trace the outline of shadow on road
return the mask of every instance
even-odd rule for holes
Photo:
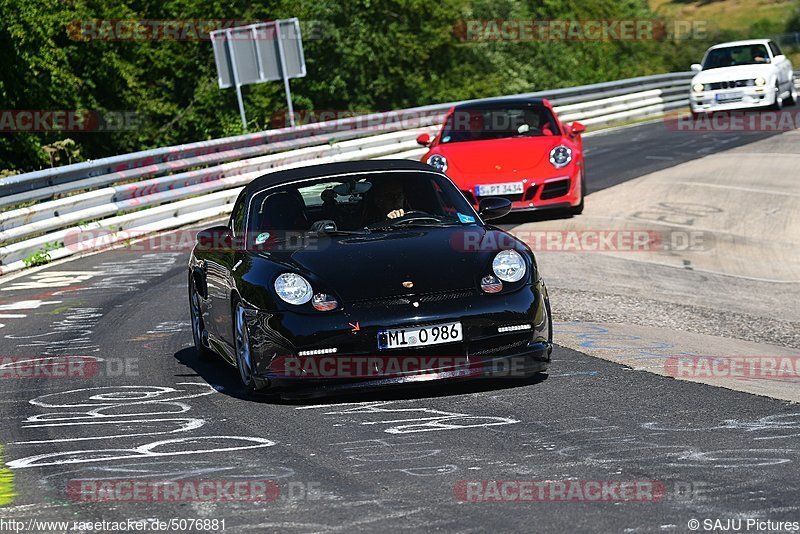
[[[505,216],[499,219],[491,221],[490,224],[503,228],[515,226],[528,223],[554,220],[569,219],[575,217],[568,209],[548,209],[528,212],[512,212]]]
[[[238,399],[261,403],[294,405],[311,404],[325,404],[349,402],[355,403],[379,401],[435,398],[478,393],[535,385],[545,381],[549,376],[545,373],[539,373],[529,378],[475,378],[467,380],[436,381],[424,383],[383,386],[379,389],[363,390],[357,392],[335,393],[320,397],[300,398],[303,392],[299,392],[291,398],[281,398],[277,394],[259,395],[247,395],[242,389],[237,370],[220,358],[207,361],[201,359],[194,347],[182,349],[173,355],[179,362],[194,371],[194,374],[180,374],[181,377],[199,376],[219,392]]]

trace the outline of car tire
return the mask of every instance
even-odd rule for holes
[[[775,90],[775,100],[772,106],[772,109],[778,111],[782,110],[784,102],[781,94],[779,85],[776,81]]]
[[[253,373],[249,339],[244,317],[244,308],[240,301],[236,300],[233,307],[234,343],[236,366],[243,389],[243,393],[248,396],[256,392],[257,386]]]
[[[798,100],[798,92],[796,84],[794,77],[792,77],[791,82],[791,86],[790,95],[786,102],[789,105],[796,105]]]
[[[553,333],[553,323],[551,309],[550,301],[549,296],[545,298],[545,306],[548,317],[549,324],[548,325],[548,341],[549,345],[548,353],[548,357],[550,357],[552,353]]]
[[[579,204],[575,206],[570,208],[570,213],[573,215],[579,215],[583,212],[585,203],[585,198],[587,190],[586,185],[586,176],[585,171],[581,173],[581,199]]]
[[[200,359],[206,361],[213,359],[216,355],[211,349],[203,344],[203,339],[207,339],[207,335],[202,315],[202,309],[200,305],[200,298],[195,285],[194,277],[190,272],[188,284],[189,295],[190,317],[194,344]]]

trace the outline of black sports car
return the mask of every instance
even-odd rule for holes
[[[239,195],[227,225],[201,230],[190,258],[188,283],[194,342],[202,357],[216,353],[238,368],[245,390],[319,393],[443,378],[529,375],[546,370],[550,360],[552,333],[548,295],[531,250],[521,241],[484,221],[505,215],[511,209],[508,199],[482,198],[477,213],[447,176],[423,163],[401,160],[385,160],[326,164],[270,173],[253,180]]]

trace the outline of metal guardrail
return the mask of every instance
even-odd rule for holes
[[[460,101],[401,110],[303,125],[295,128],[287,128],[143,151],[7,177],[0,179],[0,202],[7,196],[93,177],[118,173],[120,180],[153,176],[184,168],[186,164],[193,165],[201,164],[204,156],[210,159],[216,154],[310,137],[321,136],[329,133],[346,131],[354,125],[372,123],[390,125],[390,118],[394,117],[397,124],[414,117],[430,115],[438,111],[443,112]],[[684,81],[690,73],[670,73],[562,89],[529,93],[513,96],[547,97],[557,104],[568,104],[585,100],[586,95],[614,96],[644,85],[661,83],[664,87],[677,80]],[[240,155],[229,153],[230,160],[241,159]],[[198,158],[197,162],[185,162],[191,158]]]
[[[4,178],[0,182],[0,207],[67,194],[63,197],[0,213],[0,275],[23,268],[27,257],[54,243],[57,248],[48,252],[49,259],[56,259],[128,239],[130,235],[172,228],[227,213],[242,186],[265,171],[322,162],[393,157],[419,158],[424,151],[414,141],[422,131],[434,131],[448,109],[459,102],[442,104],[348,118],[253,134],[145,151]],[[550,99],[564,123],[578,119],[591,126],[656,115],[688,105],[688,83],[693,73],[671,73],[570,88],[508,96],[507,98],[544,97]],[[97,231],[107,234],[100,244],[96,238]],[[80,241],[83,234],[93,236],[91,240]]]

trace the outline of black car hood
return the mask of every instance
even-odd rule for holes
[[[308,275],[316,291],[328,291],[337,295],[346,302],[388,297],[471,288],[476,289],[480,278],[491,273],[491,261],[498,248],[492,246],[478,246],[494,234],[508,242],[513,239],[503,232],[472,225],[456,227],[417,227],[347,236],[321,236],[309,239],[303,246],[294,250],[272,250],[267,258]],[[413,288],[404,287],[403,282],[412,282]],[[496,243],[498,239],[487,240]]]

